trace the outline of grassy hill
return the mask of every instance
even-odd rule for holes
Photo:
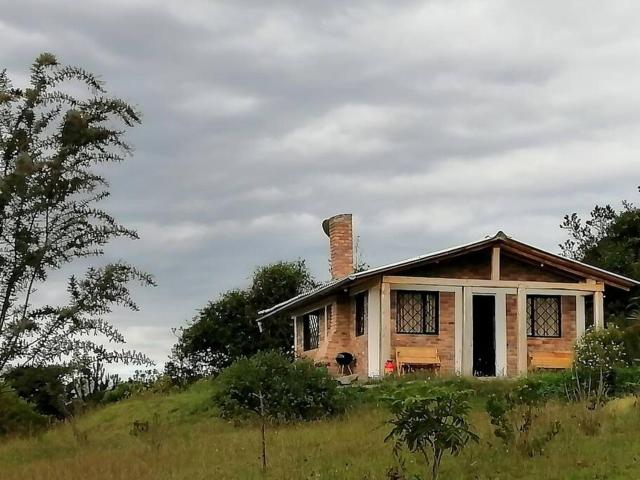
[[[212,383],[202,382],[183,392],[167,394],[150,394],[127,400],[88,412],[74,422],[58,426],[37,437],[4,439],[0,441],[0,479],[7,480],[49,479],[53,480],[132,479],[138,480],[183,479],[384,479],[386,470],[393,464],[391,445],[383,441],[389,429],[384,423],[388,416],[386,410],[373,404],[362,405],[340,418],[325,421],[276,427],[268,431],[268,450],[269,470],[265,476],[260,471],[259,427],[248,425],[234,425],[219,419],[211,405]],[[506,452],[492,434],[488,419],[477,400],[472,416],[474,427],[481,437],[480,443],[470,447],[458,458],[444,458],[441,479],[640,479],[640,410],[633,397],[612,401],[600,415],[601,433],[587,436],[579,426],[581,411],[579,406],[551,405],[544,413],[562,422],[562,431],[548,446],[542,457],[528,458],[514,452]],[[134,421],[149,422],[149,431],[134,436],[131,432]],[[422,464],[410,464],[417,472]]]

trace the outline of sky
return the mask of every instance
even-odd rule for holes
[[[116,311],[110,318],[128,338],[128,347],[145,352],[162,366],[175,339],[171,329],[186,324],[198,310],[225,290],[247,286],[254,267],[278,260],[304,258],[319,281],[328,279],[328,241],[321,229],[321,220],[337,213],[352,213],[364,261],[375,266],[481,238],[501,230],[518,239],[557,252],[566,234],[558,227],[565,213],[588,213],[594,205],[635,199],[640,177],[640,3],[633,1],[375,1],[268,1],[0,0],[0,68],[6,68],[16,87],[25,84],[30,63],[42,51],[54,52],[63,63],[81,66],[99,75],[109,92],[132,103],[143,112],[143,123],[126,135],[135,148],[132,158],[108,170],[112,195],[103,207],[141,235],[138,241],[115,241],[95,264],[122,258],[155,275],[157,288],[134,289],[140,312]],[[49,299],[63,298],[65,283],[60,273],[40,293]]]

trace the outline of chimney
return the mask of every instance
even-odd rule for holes
[[[323,221],[322,228],[329,238],[330,242],[330,271],[332,279],[344,277],[353,273],[353,241],[352,218],[352,214],[339,214]]]

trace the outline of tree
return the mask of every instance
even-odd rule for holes
[[[102,337],[108,342],[123,343],[125,338],[104,317],[114,305],[137,309],[128,289],[132,280],[144,285],[154,283],[149,275],[123,262],[89,268],[83,278],[70,277],[67,288],[68,300],[64,305],[44,305],[37,295],[51,273],[78,259],[102,255],[104,245],[114,238],[137,238],[136,232],[121,225],[97,204],[109,195],[107,182],[97,169],[123,160],[131,149],[123,139],[124,129],[140,123],[140,115],[132,106],[117,98],[109,97],[101,82],[93,75],[80,68],[60,64],[54,55],[43,52],[33,64],[27,88],[14,88],[5,71],[0,71],[0,372],[10,363],[21,365],[41,365],[83,355],[94,350],[99,344],[91,338]],[[139,353],[122,351],[114,354],[111,360],[145,362],[149,360]],[[84,92],[75,97],[71,92],[79,92],[83,86]]]
[[[9,370],[5,376],[5,380],[9,386],[13,388],[20,397],[34,406],[38,413],[60,419],[67,417],[69,413],[66,404],[68,399],[66,385],[66,377],[69,373],[69,368],[61,365],[52,365],[37,367],[19,367]]]
[[[601,206],[596,205],[592,211],[588,219],[582,219],[575,213],[565,215],[560,227],[568,232],[569,238],[560,246],[563,254],[568,257],[633,278],[640,278],[640,210],[629,202],[623,201],[621,210],[617,210],[609,205]],[[612,291],[607,293],[606,312],[610,320],[616,319],[619,323],[624,323],[631,298],[636,297],[639,292],[637,288],[628,293]]]
[[[255,312],[268,308],[292,298],[317,286],[304,260],[281,261],[259,267],[254,272],[250,289],[250,301]],[[261,322],[262,333],[261,338],[261,350],[278,350],[292,354],[293,338],[293,330],[290,315],[275,314]]]
[[[263,351],[251,357],[239,359],[221,373],[216,382],[218,387],[214,395],[213,400],[223,418],[244,419],[256,417],[261,421],[261,456],[263,471],[267,467],[266,444],[266,427],[268,422],[316,420],[344,412],[347,405],[345,395],[325,368],[318,368],[308,358],[293,362],[281,352]]]
[[[443,388],[434,388],[424,394],[406,396],[400,391],[391,403],[391,410],[395,417],[389,421],[393,428],[385,440],[395,439],[394,453],[399,456],[403,446],[413,453],[419,453],[424,459],[427,465],[431,464],[431,476],[433,480],[437,480],[442,458],[448,452],[456,457],[470,441],[478,441],[478,436],[472,431],[467,419],[470,408],[467,399],[469,392],[461,391],[454,391]]]
[[[70,376],[69,389],[73,398],[85,402],[100,402],[106,392],[113,389],[118,386],[121,382],[119,375],[115,374],[109,374],[106,369],[106,365],[114,361],[113,357],[114,353],[107,350],[101,346],[97,346],[92,353],[86,353],[81,357],[75,360],[70,369]]]
[[[248,292],[240,290],[233,290],[222,294],[218,300],[211,302],[197,314],[188,326],[178,329],[179,340],[172,350],[172,359],[166,372],[173,377],[196,378],[217,373],[239,357],[251,355],[258,351],[260,340],[260,334],[256,320],[256,315],[251,303]]]
[[[292,356],[293,330],[290,317],[283,315],[275,315],[262,322],[261,331],[258,325],[258,311],[287,300],[315,286],[315,282],[303,260],[282,261],[257,268],[254,272],[250,288],[246,290],[231,290],[221,295],[218,300],[211,302],[196,315],[188,326],[176,329],[178,341],[173,348],[170,360],[165,367],[165,373],[178,382],[188,381],[208,375],[215,374],[238,358],[252,355],[261,350],[276,350]]]

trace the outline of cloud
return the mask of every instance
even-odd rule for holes
[[[141,241],[110,244],[105,260],[125,258],[157,275],[158,288],[135,291],[142,312],[112,317],[129,336],[130,347],[148,351],[162,363],[173,340],[168,332],[191,317],[196,309],[226,289],[246,286],[254,266],[283,258],[306,258],[318,278],[327,278],[326,239],[319,226],[322,219],[336,212],[354,212],[366,262],[377,265],[483,237],[500,229],[554,251],[564,234],[557,226],[565,212],[588,212],[594,204],[633,198],[640,173],[640,110],[639,5],[635,2],[528,2],[491,1],[305,2],[294,0],[222,2],[199,0],[183,3],[150,1],[62,0],[55,2],[26,0],[4,4],[0,30],[2,65],[19,86],[28,78],[28,66],[40,51],[54,51],[64,62],[80,65],[101,75],[111,93],[133,102],[144,114],[144,124],[128,134],[136,149],[133,158],[106,171],[113,193],[104,206],[126,225],[139,229]],[[62,275],[52,289],[41,289],[42,298],[51,301],[65,292]]]

